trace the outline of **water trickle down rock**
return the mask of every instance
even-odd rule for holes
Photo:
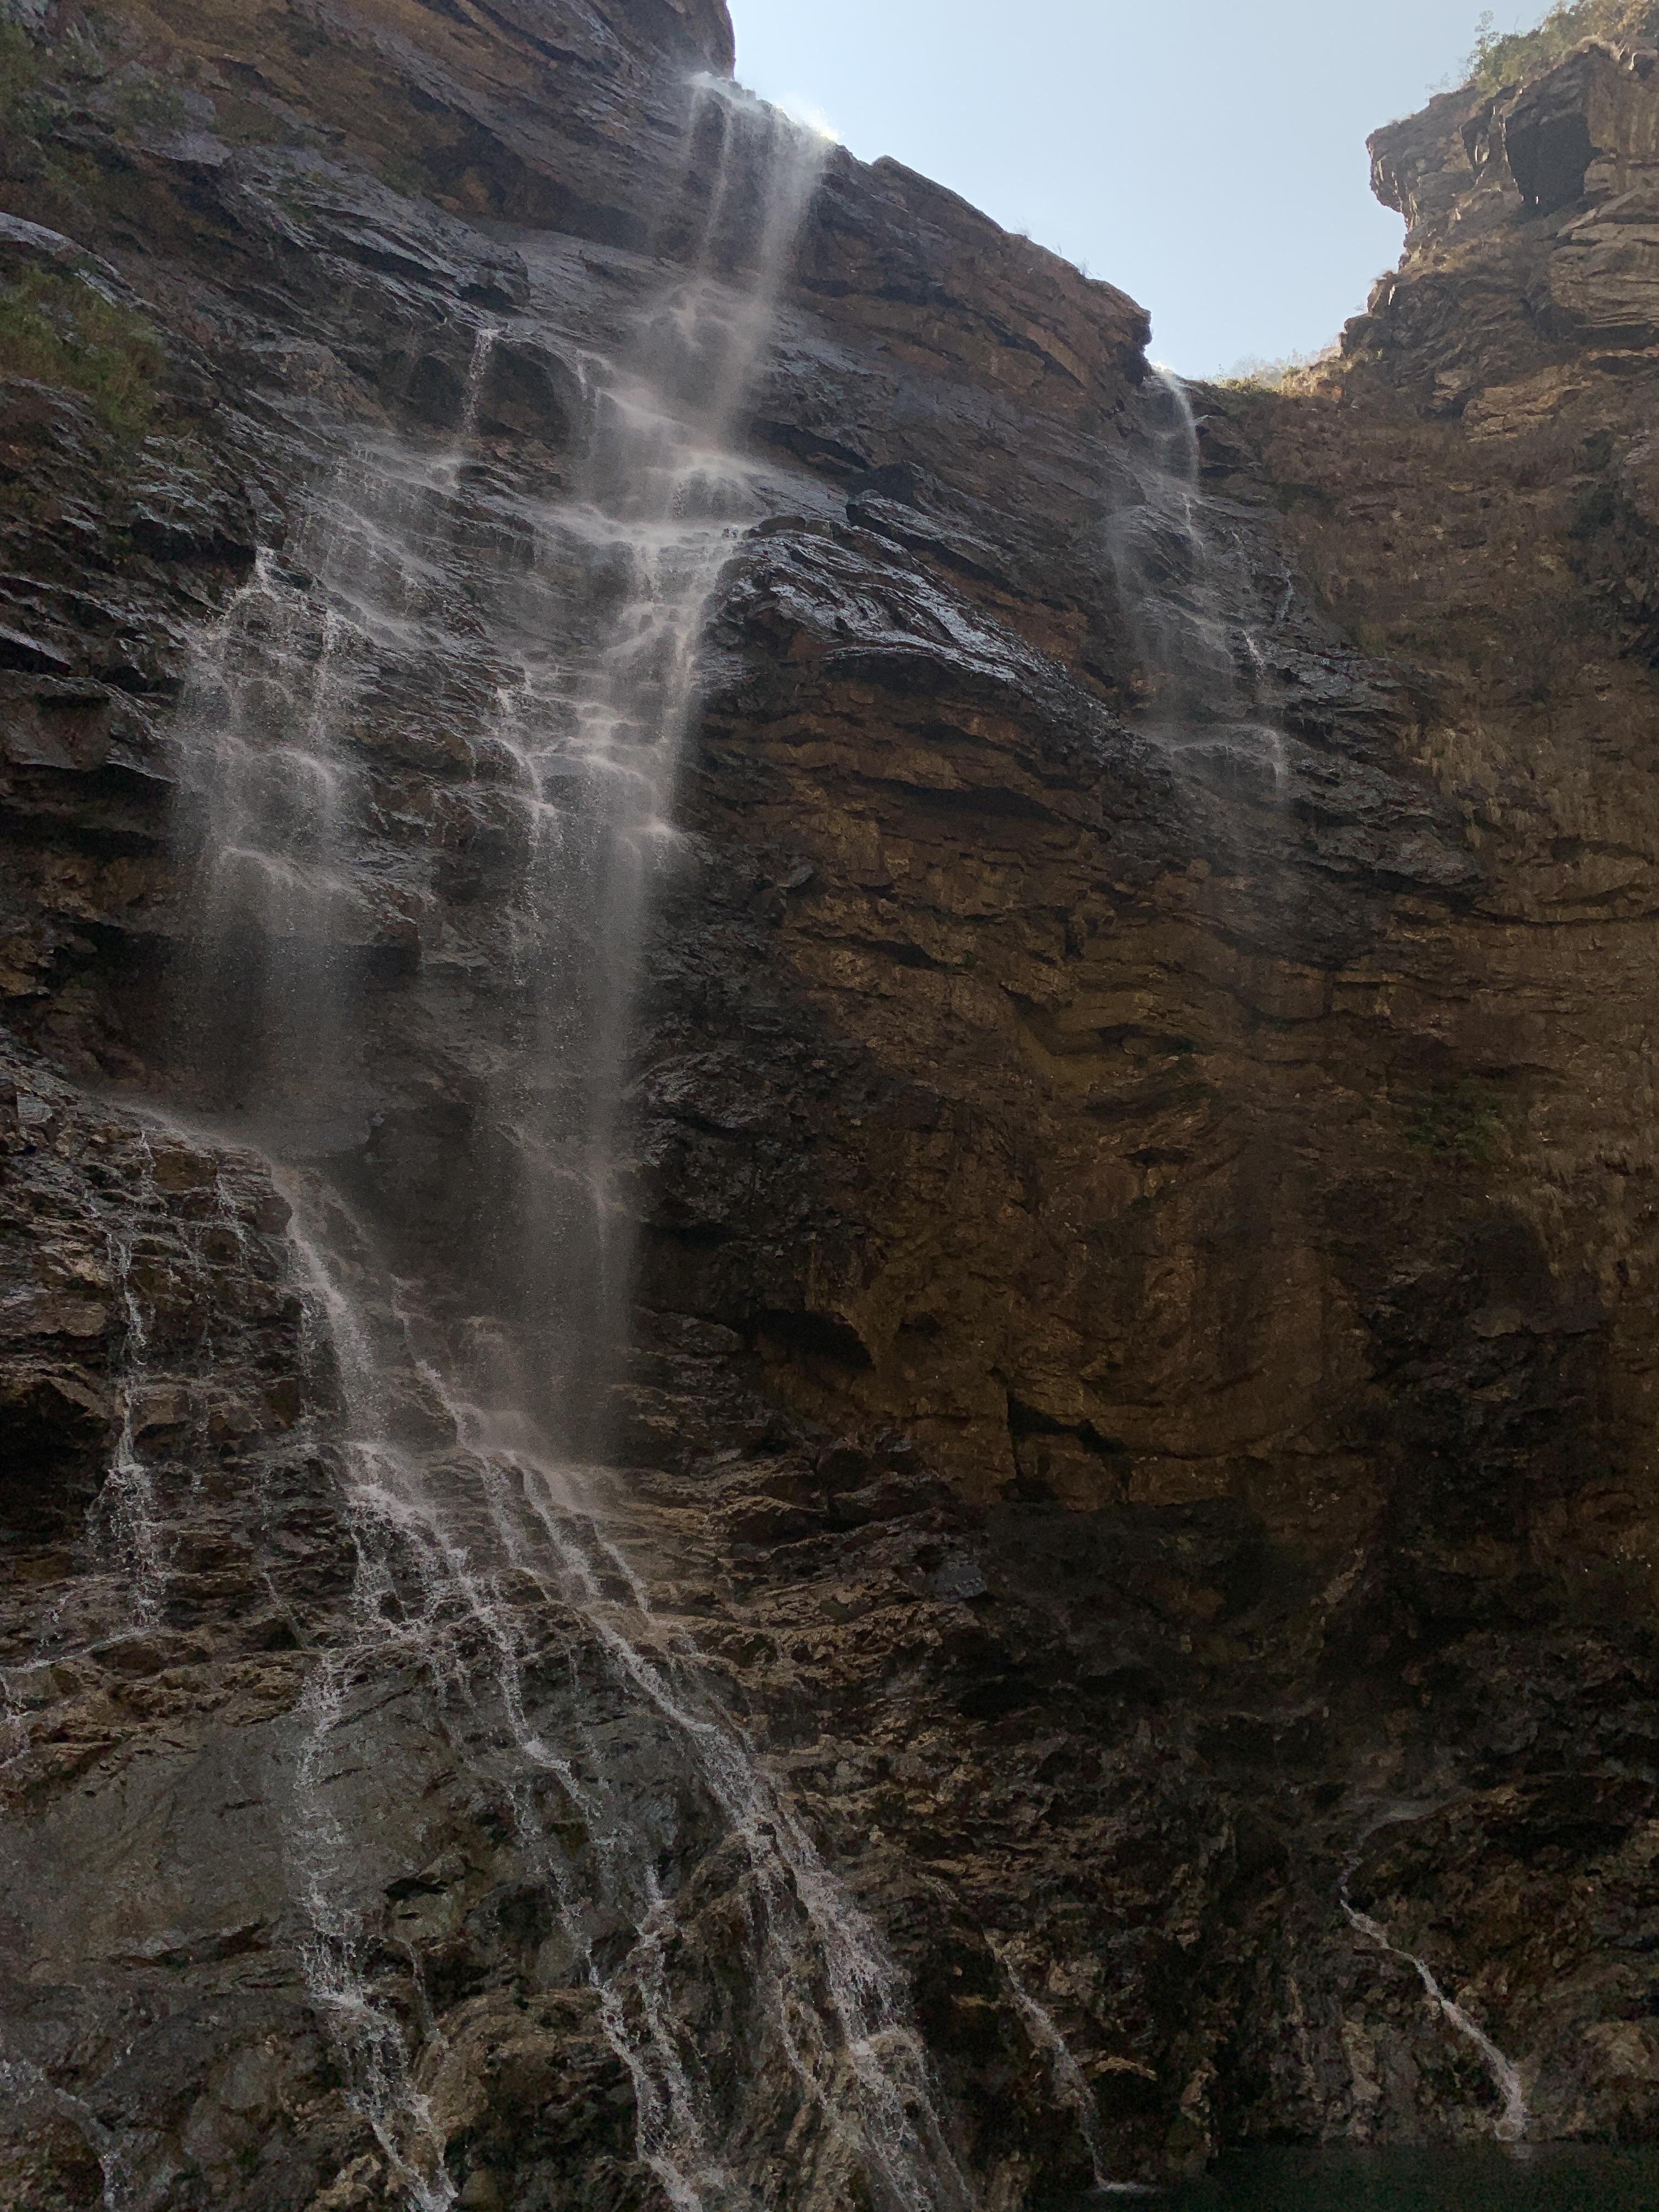
[[[1644,2027],[1652,1656],[1639,1626],[1650,1488],[1638,1439],[1650,1340],[1644,1119],[1646,529],[1640,471],[1642,69],[1577,64],[1533,106],[1585,109],[1583,202],[1530,211],[1472,96],[1437,109],[1395,165],[1422,185],[1419,245],[1335,371],[1343,398],[1201,392],[1165,484],[1191,500],[1183,611],[1208,559],[1237,695],[1192,717],[1250,767],[1261,654],[1290,773],[1211,793],[1136,690],[1147,655],[1103,544],[1152,451],[1139,311],[901,167],[829,153],[745,401],[725,423],[665,377],[752,345],[754,110],[684,75],[730,62],[719,9],[575,0],[473,33],[360,1],[303,32],[169,0],[162,17],[58,43],[7,155],[24,265],[96,274],[125,313],[128,398],[23,375],[2,386],[0,1354],[8,1874],[0,1990],[8,2077],[46,2083],[0,2164],[30,2212],[118,2168],[135,2202],[317,2208],[392,2202],[837,2204],[860,2169],[905,2202],[1085,2189],[1088,2136],[995,1960],[1055,1991],[1110,2174],[1158,2178],[1229,2139],[1484,2127],[1473,2045],[1438,2032],[1332,1903],[1344,1864],[1401,1943],[1432,1915],[1503,2047],[1536,2054],[1535,2133],[1644,2129],[1659,2074]],[[109,1231],[143,1262],[144,1454],[167,1569],[149,1624],[84,1530],[124,1429]],[[1377,1798],[1432,1798],[1432,1816],[1374,1834]],[[580,883],[549,938],[544,885]]]

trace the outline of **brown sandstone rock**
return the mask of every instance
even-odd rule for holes
[[[897,166],[835,159],[744,437],[773,472],[770,520],[737,550],[716,607],[684,817],[695,842],[658,922],[640,1048],[641,1361],[623,1387],[637,1549],[662,1578],[654,1648],[694,1637],[826,1853],[882,1923],[977,2167],[1003,2197],[1082,2186],[1088,2159],[1010,1986],[1007,1960],[1067,2038],[1117,2171],[1177,2169],[1208,2144],[1253,2137],[1480,2134],[1493,2092],[1408,1971],[1357,1938],[1337,1899],[1345,1865],[1355,1899],[1468,1996],[1534,2070],[1547,2133],[1645,2132],[1656,2123],[1644,2039],[1656,1901],[1651,1772],[1657,1204],[1650,1063],[1659,605],[1650,444],[1656,334],[1649,234],[1659,76],[1599,47],[1498,106],[1451,94],[1378,136],[1378,177],[1413,228],[1322,389],[1202,395],[1204,495],[1233,548],[1284,757],[1161,741],[1107,524],[1128,494],[1145,404],[1140,312]],[[76,2202],[112,2130],[179,2209],[381,2205],[395,2195],[304,1972],[279,1808],[298,1755],[295,1709],[348,1632],[333,1376],[306,1337],[284,1201],[235,1146],[143,1121],[112,1088],[167,1093],[167,966],[187,918],[166,814],[170,726],[191,638],[247,577],[255,542],[283,550],[307,487],[369,431],[439,437],[453,421],[481,319],[513,331],[481,397],[477,514],[513,538],[516,501],[557,495],[580,418],[579,354],[601,352],[684,240],[655,234],[684,70],[729,58],[723,11],[679,1],[441,15],[393,6],[133,11],[54,111],[58,172],[18,167],[17,216],[118,271],[166,356],[149,433],[135,446],[84,395],[12,380],[0,412],[1,988],[15,1048],[0,1127],[0,1444],[16,1875],[0,1927],[9,2057],[92,2121],[16,2152],[40,2206]],[[414,1663],[390,1662],[352,1711],[364,1752],[331,1802],[371,1841],[351,1874],[366,1971],[414,2053],[461,2203],[649,2205],[627,2084],[595,2029],[591,1991],[458,1718]],[[484,835],[434,837],[493,695],[476,641],[446,639],[420,696],[363,718],[387,827],[349,950],[368,975],[361,1124],[337,1134],[343,1173],[398,1267],[465,1315],[480,1272],[496,1042],[473,921],[499,895],[502,856]],[[673,1965],[688,2014],[732,2067],[727,1981],[746,1895],[728,1827],[668,1744],[635,1728],[631,1816],[683,1900]],[[129,1420],[160,1573],[132,1619],[118,1555],[99,1542]],[[574,1736],[591,1717],[560,1704],[598,1663],[571,1621],[536,1693]],[[550,1609],[532,1588],[507,1593],[529,1649],[549,1650]],[[763,2124],[787,2142],[793,2086],[763,2083]],[[180,105],[132,120],[133,70]]]

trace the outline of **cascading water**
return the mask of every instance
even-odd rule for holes
[[[1354,1906],[1347,1895],[1346,1876],[1339,1899],[1349,1926],[1382,1952],[1413,1969],[1420,1980],[1425,1998],[1455,2033],[1474,2045],[1482,2060],[1502,2100],[1502,2110],[1492,2130],[1498,2142],[1513,2144],[1524,2142],[1529,2121],[1525,2091],[1518,2069],[1466,2009],[1446,1995],[1425,1960],[1397,1946],[1377,1921]]]
[[[0,2059],[0,2089],[12,2108],[20,2112],[49,2114],[66,2121],[82,2139],[99,2163],[102,2179],[101,2203],[106,2212],[118,2212],[127,2178],[121,2152],[112,2133],[83,2100],[56,2086],[39,2067],[24,2061]]]
[[[308,1976],[395,2185],[416,2212],[441,2212],[456,2195],[417,2052],[420,1984],[391,1975],[356,1894],[357,1837],[336,1752],[392,1680],[418,1678],[453,1759],[501,1808],[515,1864],[554,1914],[548,1974],[586,1995],[634,2087],[637,2153],[679,2212],[804,2203],[966,2209],[974,2201],[933,2109],[924,2051],[880,1942],[719,1702],[684,1624],[653,1607],[650,1530],[602,1461],[629,1298],[628,1132],[622,1102],[645,933],[664,864],[708,599],[738,538],[764,510],[764,471],[731,447],[822,151],[813,138],[727,87],[699,84],[688,123],[687,189],[705,171],[688,272],[653,303],[623,356],[564,364],[578,453],[572,489],[542,498],[468,455],[493,374],[514,347],[560,350],[533,316],[473,332],[457,441],[441,453],[386,438],[341,464],[204,645],[181,726],[184,831],[198,857],[197,922],[179,1016],[192,1108],[268,1157],[294,1211],[297,1275],[332,1391],[357,1571],[349,1622],[312,1673],[289,1790],[289,1859],[310,1929]],[[457,1146],[441,1177],[450,1214],[439,1259],[369,1171],[386,1084],[417,1097],[448,1084]],[[697,1952],[678,1888],[701,1862],[719,1865],[738,1907],[743,1970],[716,1975]],[[460,1074],[446,1058],[445,1008],[463,1000],[483,1050]],[[447,875],[468,883],[441,910],[433,886]],[[375,1009],[418,971],[386,1024]]]
[[[110,1276],[118,1299],[123,1327],[116,1396],[120,1425],[114,1452],[95,1504],[91,1528],[94,1549],[121,1566],[134,1624],[148,1626],[157,1616],[166,1578],[165,1545],[155,1480],[138,1442],[137,1413],[149,1333],[141,1291],[135,1276],[133,1203],[105,1222],[105,1233]],[[147,1140],[139,1139],[142,1179],[135,1197],[140,1222],[157,1206],[154,1164]]]
[[[1272,604],[1249,564],[1250,536],[1202,486],[1200,433],[1188,388],[1173,373],[1154,366],[1145,386],[1138,451],[1129,465],[1128,492],[1115,507],[1108,534],[1112,562],[1136,660],[1134,684],[1144,724],[1190,771],[1195,820],[1225,801],[1214,842],[1239,878],[1249,874],[1241,801],[1267,798],[1267,836],[1258,847],[1257,879],[1291,881],[1284,866],[1291,760],[1262,637],[1287,613],[1294,585],[1286,573]],[[1503,2103],[1494,2131],[1500,2142],[1522,2142],[1529,2123],[1517,2069],[1474,2019],[1444,1992],[1424,1960],[1395,1946],[1380,1923],[1352,1905],[1344,1881],[1338,1902],[1354,1932],[1416,1972],[1428,2001],[1448,2026],[1478,2051]],[[1282,905],[1261,933],[1272,950],[1284,949]],[[1248,918],[1241,898],[1229,917],[1236,928]],[[1290,1181],[1279,1177],[1275,1197],[1282,1208]]]
[[[1108,534],[1110,555],[1137,658],[1136,686],[1148,725],[1168,742],[1225,755],[1232,767],[1265,761],[1276,787],[1283,783],[1286,763],[1285,739],[1276,714],[1250,577],[1223,517],[1202,493],[1199,431],[1187,386],[1171,372],[1154,365],[1144,389],[1141,447],[1131,465],[1130,495],[1115,507]]]
[[[1109,2172],[1105,2146],[1094,2095],[1079,2063],[1051,2014],[1033,1994],[1016,1968],[1008,1947],[992,1938],[991,1948],[1000,1966],[1015,2007],[1034,2046],[1047,2061],[1058,2103],[1073,2114],[1093,2171],[1093,2192],[1097,2197],[1139,2196],[1152,2193],[1142,2185],[1114,2179]]]

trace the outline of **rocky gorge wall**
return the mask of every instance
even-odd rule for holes
[[[1464,93],[1379,136],[1380,187],[1412,222],[1407,252],[1316,389],[1200,392],[1196,488],[1230,626],[1256,641],[1252,742],[1237,727],[1175,744],[1113,519],[1145,501],[1156,395],[1144,317],[895,163],[828,159],[743,428],[767,515],[722,571],[680,803],[685,839],[655,918],[633,1091],[637,1355],[618,1390],[617,1455],[665,1655],[692,1637],[711,1676],[834,1867],[884,1934],[912,1996],[951,2125],[988,2205],[1080,2191],[1097,2172],[1152,2179],[1248,2139],[1489,2133],[1501,2087],[1413,1968],[1347,1918],[1344,1897],[1422,1957],[1517,2065],[1539,2136],[1652,2132],[1651,324],[1644,182],[1659,82],[1643,54],[1589,48],[1498,104]],[[257,552],[305,592],[307,501],[377,440],[453,447],[474,372],[465,529],[445,556],[461,650],[432,649],[421,690],[381,691],[351,743],[372,779],[384,865],[352,942],[354,1104],[330,1139],[330,1168],[422,1297],[465,1311],[488,1249],[494,1017],[484,927],[505,862],[500,833],[459,802],[491,708],[486,631],[495,581],[581,460],[586,378],[692,251],[702,155],[684,135],[684,78],[730,68],[717,4],[577,0],[520,9],[239,7],[27,17],[4,54],[0,1499],[7,1516],[2,2174],[19,2204],[345,2208],[673,2202],[649,2158],[637,2084],[511,1819],[486,1711],[456,1717],[398,1660],[372,1686],[319,1797],[307,1796],[307,1697],[348,1647],[362,1534],[341,1486],[339,1378],[296,1260],[289,1197],[205,1093],[179,1036],[177,975],[191,934],[172,787],[204,641],[261,586]],[[726,1965],[741,1856],[651,1729],[637,1730],[628,1817],[661,1840],[677,2006],[737,2111],[744,2051]],[[362,1841],[341,1877],[363,1932],[364,1979],[392,2022],[439,2162],[418,2181],[378,2130],[311,1967],[307,1834],[325,1816]],[[764,2202],[846,2202],[794,2130],[791,2083],[744,2106]],[[559,1667],[593,1666],[592,1625],[562,1620]]]

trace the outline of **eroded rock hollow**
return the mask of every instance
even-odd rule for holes
[[[0,35],[0,1049],[1,2196],[28,2212],[1009,2209],[1179,2173],[1244,2142],[1650,2136],[1659,2118],[1655,1407],[1659,1190],[1652,1109],[1659,635],[1659,66],[1651,50],[1592,42],[1499,95],[1466,88],[1375,141],[1377,189],[1410,222],[1406,257],[1327,365],[1284,392],[1186,387],[1149,368],[1139,309],[890,161],[866,167],[738,92],[721,1],[155,1],[94,16],[46,0]]]

